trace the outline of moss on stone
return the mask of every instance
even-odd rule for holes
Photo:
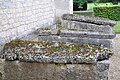
[[[81,47],[85,49],[88,48],[88,44],[82,44]]]
[[[40,42],[34,41],[27,41],[19,40],[15,40],[11,41],[12,42],[6,44],[6,46],[7,46],[5,50],[6,50],[10,47],[11,48],[19,47],[23,47],[26,49],[24,50],[21,49],[21,51],[19,53],[20,56],[24,56],[22,55],[27,53],[25,53],[27,49],[28,49],[28,50],[32,55],[35,54],[36,54],[33,48],[31,47],[36,44],[39,46],[43,46],[45,48],[41,49],[42,53],[40,51],[40,54],[44,54],[49,56],[50,55],[55,53],[59,53],[61,55],[69,54],[71,56],[75,56],[76,54],[80,55],[79,54],[84,56],[85,58],[90,56],[90,55],[94,56],[96,54],[94,54],[96,50],[100,50],[99,51],[101,50],[100,46],[86,44],[78,45],[74,43],[71,44],[70,42],[70,44],[65,42],[59,42],[45,41],[38,41]],[[55,44],[56,43],[59,45],[55,46]],[[32,51],[29,51],[29,49],[31,50],[32,48]],[[83,49],[83,52],[80,50]],[[103,50],[104,52],[104,47]],[[91,52],[89,51],[92,50]]]
[[[54,42],[50,41],[52,42],[48,41],[50,42],[46,41],[37,41],[39,42],[35,41],[30,41],[18,40],[13,40],[10,42],[6,44],[8,45],[15,46],[25,44],[29,44],[33,45],[36,44],[45,46],[49,46],[54,45]]]
[[[82,31],[85,32],[83,31],[92,32],[104,32],[102,31],[92,30],[88,29],[84,29],[72,28],[66,28],[60,27],[62,28],[59,28],[57,32],[58,32],[59,35],[61,32],[61,30],[65,30],[76,31]]]
[[[77,51],[79,47],[78,48],[76,44],[71,44],[68,46],[67,47],[68,52],[72,53]]]
[[[72,28],[68,28],[68,30],[76,31],[80,29]]]
[[[44,46],[49,46],[54,45],[54,42],[50,42],[44,41],[45,42],[41,41],[40,43]]]

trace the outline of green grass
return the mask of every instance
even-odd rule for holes
[[[88,2],[87,7],[88,5],[87,10],[93,10],[93,7],[95,7],[94,3],[89,3]]]
[[[120,34],[120,21],[117,21],[117,23],[113,29],[115,33]],[[82,12],[78,11],[80,12],[74,12],[74,14],[77,14],[87,16],[93,16],[93,13],[91,12]],[[101,7],[102,6],[113,6],[113,4],[109,3],[99,3],[101,4],[98,4],[96,5]],[[93,3],[88,3],[88,9],[86,10],[93,10],[93,7],[95,7],[95,4]],[[119,3],[118,5],[120,5]],[[116,6],[115,4],[114,6]]]
[[[88,3],[88,5],[86,6],[88,6],[87,10],[93,10],[93,6],[94,7],[100,6],[98,7],[107,6],[117,6],[112,4],[113,3],[100,3],[96,5],[93,3]],[[119,3],[118,5],[120,5]]]
[[[93,13],[91,12],[82,12],[78,11],[80,12],[75,11],[74,14],[77,14],[87,16],[93,16]],[[94,3],[88,3],[88,5],[86,6],[88,6],[87,10],[93,10],[93,7],[97,7],[96,6]],[[96,5],[99,6],[113,6],[113,4],[111,3],[100,3]],[[114,6],[116,6],[115,4]],[[120,4],[119,3],[119,5],[120,5]]]
[[[115,33],[116,33],[120,34],[120,21],[117,21],[117,23],[113,29]]]

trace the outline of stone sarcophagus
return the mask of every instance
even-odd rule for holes
[[[50,75],[55,77],[51,79],[54,80],[108,80],[108,74],[110,61],[109,60],[113,53],[112,50],[112,44],[113,40],[112,39],[116,36],[112,29],[112,28],[116,23],[115,21],[104,19],[92,17],[86,17],[77,15],[65,14],[62,17],[62,22],[58,23],[57,24],[58,27],[54,29],[52,28],[44,28],[38,29],[35,33],[38,37],[39,41],[31,41],[19,40],[15,40],[10,42],[5,45],[3,50],[2,51],[1,58],[6,58],[4,59],[12,61],[17,60],[27,62],[40,62],[40,64],[45,63],[49,64],[53,66],[54,66],[53,73],[56,73],[56,75]],[[51,80],[49,75],[49,77],[44,77],[48,80]],[[50,73],[45,71],[45,75],[46,74]],[[58,67],[59,68],[59,72],[57,72]],[[62,79],[60,79],[60,76],[62,76]],[[59,64],[61,65],[56,65]]]

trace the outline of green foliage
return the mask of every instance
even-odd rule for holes
[[[87,0],[73,0],[73,9],[74,11],[85,10],[87,9]]]
[[[74,3],[79,3],[79,7],[80,7],[86,2],[88,1],[86,0],[73,0]]]
[[[112,2],[112,0],[94,0],[94,2],[106,3],[107,2]]]
[[[104,3],[109,2],[115,3],[113,2],[119,2],[120,0],[94,0],[94,2]]]
[[[120,12],[120,6],[103,6],[101,7],[95,7],[93,8],[94,12],[94,16],[106,18],[113,20],[119,21],[120,19],[120,14],[119,16]]]
[[[108,2],[114,5],[118,5],[118,3],[120,0],[94,0],[94,4],[97,6],[101,3],[108,3]]]

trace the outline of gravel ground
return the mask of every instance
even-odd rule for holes
[[[109,80],[120,80],[120,34],[117,34],[115,39],[114,40],[114,54],[111,59],[110,69],[109,76]]]

